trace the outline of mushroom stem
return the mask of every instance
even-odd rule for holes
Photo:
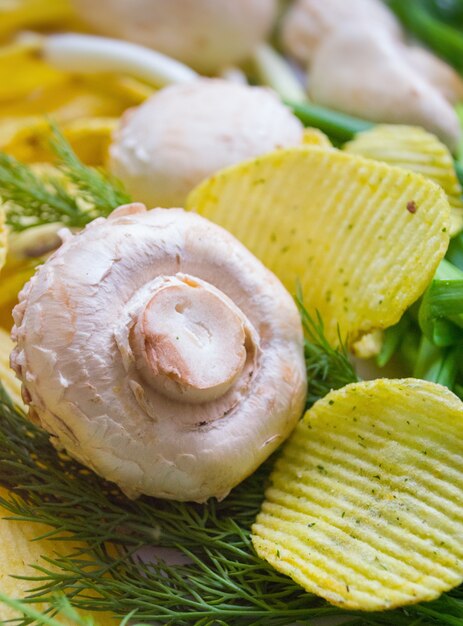
[[[115,72],[126,73],[157,86],[162,86],[174,83],[180,83],[191,82],[199,76],[195,71],[183,64],[167,56],[143,46],[114,39],[90,35],[70,34],[49,35],[45,37],[28,33],[27,37],[37,42],[37,46],[47,61],[57,68],[67,71],[83,73],[92,73]]]
[[[249,322],[238,307],[222,292],[203,280],[182,274],[169,277],[161,277],[150,300],[139,314],[132,335],[132,347],[138,367],[147,383],[165,396],[181,402],[200,403],[213,401],[224,395],[232,386],[243,372],[247,359],[247,347],[254,343],[249,335],[255,334]]]

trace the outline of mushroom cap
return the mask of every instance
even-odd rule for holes
[[[451,104],[455,104],[463,99],[463,79],[456,70],[434,54],[430,50],[418,45],[405,47],[407,62],[418,71],[418,73],[439,90],[439,91]]]
[[[222,168],[279,148],[295,146],[302,142],[303,128],[300,122],[270,89],[231,83],[218,79],[203,79],[192,83],[165,87],[140,106],[124,115],[110,147],[110,168],[114,175],[121,179],[136,199],[149,205],[182,206],[188,194],[198,183]]]
[[[318,48],[312,63],[309,79],[310,96],[319,104],[374,121],[420,125],[436,135],[452,150],[456,150],[460,137],[460,125],[454,109],[434,86],[419,74],[417,70],[406,62],[407,50],[402,43],[392,39],[388,33],[379,28],[354,25],[334,33]]]
[[[229,233],[198,215],[178,209],[155,209],[147,212],[141,204],[119,208],[107,219],[99,218],[75,236],[69,234],[57,252],[41,267],[20,294],[20,301],[14,311],[16,347],[10,360],[23,384],[23,395],[30,408],[30,416],[52,434],[52,442],[105,478],[118,484],[130,498],[143,494],[179,500],[204,501],[213,495],[220,499],[259,466],[290,433],[304,409],[306,384],[301,321],[293,300],[276,277]]]
[[[75,7],[83,18],[101,33],[147,46],[173,57],[203,72],[213,72],[243,60],[251,53],[255,46],[267,36],[275,19],[277,4],[276,0],[130,0],[98,0],[72,0]]]
[[[391,11],[379,0],[296,0],[289,9],[284,18],[281,35],[283,46],[289,54],[304,64],[311,62],[318,47],[335,31],[342,30],[349,25],[364,26],[381,29],[397,39],[401,38],[402,32],[401,26]]]

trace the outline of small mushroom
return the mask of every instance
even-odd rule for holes
[[[282,31],[282,42],[287,52],[309,68],[309,93],[315,102],[350,114],[375,121],[421,125],[441,138],[454,151],[460,141],[460,125],[452,104],[461,97],[463,82],[453,69],[430,52],[407,43],[402,28],[392,12],[379,0],[296,0],[285,16]]]
[[[81,17],[103,34],[141,44],[173,57],[203,72],[213,72],[243,60],[252,53],[255,46],[266,38],[276,17],[276,0],[130,0],[71,0]]]
[[[379,122],[402,123],[422,126],[439,137],[453,152],[457,147],[460,137],[460,125],[454,109],[435,87],[404,61],[405,51],[387,33],[367,27],[354,26],[335,32],[319,47],[311,65],[309,89],[311,95],[317,103],[357,116]]]
[[[428,50],[418,45],[405,47],[407,62],[415,68],[421,76],[425,77],[446,99],[449,103],[453,104],[463,99],[463,81],[460,75],[449,65],[436,56]]]
[[[166,87],[158,92],[139,107],[124,115],[110,147],[110,169],[137,199],[149,205],[182,206],[189,192],[201,181],[222,168],[279,148],[300,145],[303,137],[303,128],[300,122],[270,89],[232,83],[218,79],[202,79],[191,83]]]
[[[30,408],[29,415],[51,433],[53,443],[110,481],[117,483],[130,497],[146,494],[165,498],[203,502],[210,497],[224,498],[234,486],[254,471],[290,433],[304,409],[306,385],[301,322],[293,300],[275,276],[229,233],[196,214],[177,209],[147,211],[143,205],[135,204],[119,208],[109,218],[96,220],[79,234],[67,236],[59,250],[42,265],[20,294],[20,301],[14,310],[16,346],[10,360],[23,385],[23,395]]]
[[[380,28],[395,38],[401,38],[401,27],[395,17],[380,0],[296,0],[290,7],[284,18],[281,35],[284,48],[292,56],[304,64],[311,62],[318,48],[331,34],[348,26],[366,26],[373,29]]]

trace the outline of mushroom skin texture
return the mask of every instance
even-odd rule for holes
[[[282,44],[288,54],[304,64],[311,62],[319,46],[333,33],[350,25],[361,26],[366,26],[370,28],[380,28],[394,38],[401,38],[402,30],[398,21],[390,10],[379,0],[296,0],[290,7],[284,18],[281,34]]]
[[[454,152],[457,148],[461,134],[458,118],[454,109],[435,87],[404,61],[406,50],[403,45],[392,40],[386,32],[367,27],[353,26],[338,31],[330,36],[318,49],[311,66],[309,86],[310,96],[319,104],[356,116],[379,122],[399,123],[420,125],[436,135]]]
[[[419,74],[435,87],[444,97],[450,104],[455,104],[463,99],[463,80],[459,74],[448,64],[428,50],[420,46],[415,45],[405,47],[407,62],[417,70]]]
[[[77,235],[68,234],[57,252],[44,263],[24,288],[14,312],[13,337],[17,343],[10,360],[23,385],[23,396],[29,407],[29,417],[51,433],[53,443],[109,481],[116,483],[131,499],[143,494],[171,499],[202,502],[211,497],[224,498],[233,487],[253,472],[290,433],[305,407],[306,383],[301,322],[296,306],[280,281],[228,232],[196,214],[177,209],[147,211],[143,205],[133,204],[118,209],[106,219],[98,218]]]
[[[277,0],[130,0],[71,0],[81,17],[102,34],[147,46],[181,61],[203,73],[213,73],[243,60],[250,55],[257,44],[264,40],[269,33],[276,17],[277,9]]]
[[[110,147],[110,168],[132,194],[147,205],[168,207],[183,206],[189,192],[204,179],[223,168],[282,147],[296,146],[303,142],[303,125],[270,89],[237,84],[218,79],[202,79],[191,83],[166,87],[155,94],[140,106],[127,112],[122,118]]]

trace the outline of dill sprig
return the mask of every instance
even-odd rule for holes
[[[29,578],[30,592],[25,607],[37,602],[49,602],[53,608],[39,618],[26,611],[15,623],[19,626],[35,623],[41,626],[59,626],[49,620],[56,612],[56,594],[64,594],[76,609],[112,612],[119,617],[145,623],[205,626],[285,626],[294,622],[309,626],[317,616],[342,616],[350,626],[395,625],[400,626],[463,625],[463,593],[458,589],[434,602],[391,612],[370,614],[348,613],[306,592],[292,581],[258,558],[251,545],[250,528],[260,507],[273,460],[268,461],[220,503],[213,499],[203,505],[165,501],[145,497],[130,501],[113,485],[103,480],[51,446],[48,434],[28,421],[3,392],[0,396],[0,482],[11,490],[0,502],[17,521],[46,523],[51,529],[47,536],[50,541],[78,540],[87,543],[84,548],[69,548],[69,554],[45,559]],[[307,333],[306,346],[312,386],[322,392],[341,381],[343,371],[349,383],[355,375],[347,359],[345,348],[333,349],[324,336],[320,317],[314,320],[302,306],[303,318]],[[174,549],[182,564],[174,565],[154,557],[143,562],[139,551],[158,546]],[[323,375],[318,381],[316,371]],[[336,373],[330,372],[331,363]]]
[[[51,147],[58,159],[58,166],[65,175],[74,185],[77,191],[77,195],[85,200],[91,207],[96,216],[105,216],[119,206],[131,202],[131,198],[123,188],[121,182],[101,170],[84,165],[78,158],[68,143],[55,125],[52,125],[52,136]]]
[[[347,347],[338,332],[338,347],[333,347],[325,337],[323,320],[317,310],[315,318],[310,315],[303,303],[303,296],[298,286],[296,297],[296,302],[300,311],[305,336],[304,347],[308,384],[307,409],[333,389],[338,389],[350,383],[360,381],[350,360]]]
[[[101,171],[84,165],[77,157],[68,143],[60,133],[56,127],[52,127],[53,138],[51,144],[53,150],[57,156],[59,172],[44,167],[39,172],[4,153],[0,153],[0,198],[7,206],[7,222],[13,231],[20,231],[45,224],[58,222],[71,228],[81,228],[97,217],[108,215],[115,208],[130,201],[130,197],[124,192],[119,183]]]

